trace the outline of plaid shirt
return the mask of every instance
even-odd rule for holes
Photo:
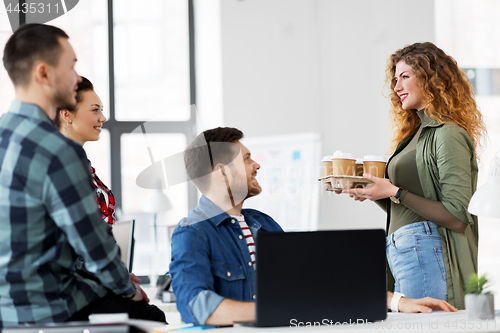
[[[57,128],[43,111],[36,105],[14,101],[9,112],[0,118],[0,327],[8,327],[27,322],[63,322],[77,311],[111,291],[118,295],[132,295],[135,291],[125,265],[121,262],[119,250],[112,236],[110,227],[104,223],[96,206],[95,191],[91,182],[88,162],[83,148],[60,134]],[[88,280],[76,272],[78,256],[84,259],[87,270],[95,274],[99,281]]]

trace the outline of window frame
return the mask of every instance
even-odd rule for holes
[[[122,187],[121,172],[122,168],[121,161],[121,138],[122,134],[128,134],[143,124],[147,120],[141,121],[120,121],[116,119],[115,106],[115,82],[114,59],[114,21],[113,10],[114,0],[108,0],[108,41],[109,93],[109,118],[103,127],[108,130],[110,134],[111,172],[111,187],[115,196],[117,208],[122,208]],[[190,118],[186,121],[148,121],[148,133],[181,133],[185,135],[187,142],[191,142],[195,137],[196,123],[196,117],[195,108],[190,108]],[[196,105],[195,51],[194,18],[194,11],[193,0],[188,0],[189,63],[190,105]],[[188,188],[188,210],[197,206],[197,191],[193,184],[189,181]]]
[[[130,133],[146,121],[117,121],[115,115],[115,92],[114,49],[114,12],[113,10],[114,0],[107,0],[108,14],[108,57],[109,79],[109,120],[102,126],[110,132],[110,150],[111,156],[110,160],[111,168],[111,187],[115,196],[116,203],[116,207],[122,209],[121,156],[121,134]],[[148,121],[148,131],[151,133],[183,133],[186,137],[186,141],[190,142],[194,139],[196,131],[196,117],[195,108],[190,108],[190,119],[186,121]],[[196,105],[195,48],[194,9],[193,0],[188,0],[189,65],[190,87],[190,105]],[[188,210],[193,209],[197,204],[198,199],[197,190],[193,184],[189,181],[188,186]],[[21,11],[19,13],[19,21],[20,25],[26,23],[26,14]],[[26,0],[19,0],[20,7]]]

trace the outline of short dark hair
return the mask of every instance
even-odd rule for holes
[[[235,143],[243,138],[243,132],[238,129],[230,127],[220,127],[207,130],[196,137],[184,151],[184,161],[188,177],[203,194],[211,184],[205,176],[202,180],[200,177],[207,175],[214,171],[215,166],[219,163],[226,164],[230,163],[238,154],[240,150],[231,149],[231,145],[215,145],[210,143]]]
[[[10,78],[15,86],[24,86],[28,84],[30,80],[32,68],[36,61],[43,61],[53,66],[57,66],[62,51],[62,47],[58,38],[69,38],[67,34],[62,30],[53,26],[41,24],[24,24],[9,38],[4,49],[3,62]]]
[[[81,76],[82,81],[78,84],[76,92],[77,92],[77,94],[76,101],[77,101],[76,105],[74,109],[68,109],[68,111],[72,112],[76,112],[78,108],[78,105],[82,102],[83,98],[83,93],[87,91],[94,91],[94,88],[92,83],[85,77]],[[56,115],[53,121],[56,125],[59,129],[60,128],[61,122],[60,110],[62,110],[62,108],[57,108],[56,111]]]

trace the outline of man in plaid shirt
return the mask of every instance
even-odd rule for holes
[[[76,87],[81,79],[74,69],[76,56],[64,31],[48,25],[30,24],[21,27],[11,36],[4,50],[4,65],[15,87],[16,97],[8,113],[0,118],[0,327],[9,327],[24,323],[62,322],[70,320],[86,320],[90,313],[115,312],[128,312],[130,317],[161,321],[165,322],[165,316],[159,309],[145,302],[144,293],[137,283],[137,278],[130,276],[120,257],[119,249],[111,234],[111,230],[102,220],[96,205],[86,154],[81,146],[61,135],[52,121],[57,107],[72,108],[76,105]],[[78,256],[84,259],[87,270],[95,274],[95,279],[82,276],[77,270]]]

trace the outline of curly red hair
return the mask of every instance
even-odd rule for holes
[[[467,131],[473,142],[476,150],[486,132],[482,115],[477,106],[472,86],[465,73],[458,68],[456,61],[431,42],[408,45],[392,54],[387,61],[386,72],[386,85],[391,87],[390,100],[391,104],[390,115],[392,122],[394,134],[391,144],[391,151],[394,151],[398,143],[403,139],[415,133],[418,129],[421,122],[415,110],[404,110],[399,96],[395,93],[394,88],[396,84],[395,75],[396,64],[401,61],[412,67],[423,97],[424,101],[427,106],[427,116],[441,123],[451,122],[455,123]]]

